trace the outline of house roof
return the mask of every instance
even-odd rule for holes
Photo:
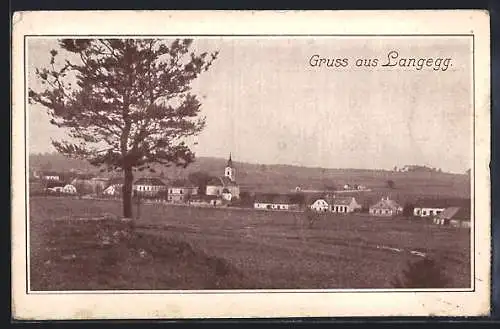
[[[221,177],[217,177],[210,180],[207,185],[214,186],[237,186],[236,182],[230,180],[228,177],[224,176],[219,176]]]
[[[65,182],[57,181],[50,181],[46,183],[46,188],[63,187],[67,184]]]
[[[392,209],[396,209],[401,207],[396,201],[386,198],[384,198],[378,202],[370,207],[371,208]]]
[[[92,174],[88,174],[78,173],[75,175],[75,179],[85,180],[94,178],[95,176]]]
[[[329,204],[336,205],[350,205],[354,198],[355,197],[337,197],[333,198],[330,198],[329,200]]]
[[[442,213],[437,216],[438,218],[447,219],[451,219],[470,220],[471,217],[470,208],[471,207],[447,207]]]
[[[470,207],[471,199],[455,198],[421,198],[415,203],[415,207],[430,208],[438,208],[459,207]]]
[[[257,194],[255,197],[255,203],[261,203],[282,204],[297,204],[301,203],[301,199],[300,195],[292,194]]]
[[[170,188],[181,189],[198,189],[199,187],[189,184],[188,185],[184,185],[176,186],[175,185],[169,186]]]
[[[159,178],[143,177],[144,178],[140,178],[133,184],[136,185],[140,185],[159,186],[165,186],[166,184],[161,180]]]
[[[219,196],[213,195],[194,195],[190,197],[191,202],[192,201],[209,201],[217,199],[219,199]]]
[[[313,199],[311,203],[313,203],[318,200],[324,200],[330,205],[343,205],[347,206],[350,205],[354,198],[355,197],[342,197],[326,195],[324,196],[320,196]]]
[[[113,177],[109,179],[108,183],[109,185],[107,186],[116,185],[123,185],[124,183],[124,179],[121,177]]]
[[[60,176],[61,174],[57,172],[53,171],[43,171],[42,173],[41,171],[41,176]]]

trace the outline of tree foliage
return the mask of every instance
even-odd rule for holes
[[[194,184],[199,188],[199,194],[205,195],[206,191],[206,187],[210,180],[212,180],[214,177],[208,173],[204,171],[195,171],[197,172],[190,173],[188,176],[188,180]]]
[[[432,259],[428,258],[424,258],[417,261],[409,263],[407,269],[404,270],[402,277],[396,277],[392,285],[396,288],[446,288],[450,280],[444,275],[442,268]]]
[[[414,204],[410,203],[407,203],[403,208],[403,216],[408,217],[409,217],[413,216],[413,212],[415,207]]]
[[[35,74],[43,86],[41,91],[29,89],[29,101],[45,106],[51,118],[50,122],[58,127],[65,128],[71,139],[52,142],[57,151],[70,157],[87,159],[91,164],[98,166],[104,165],[108,170],[125,170],[124,203],[130,202],[133,169],[144,170],[152,164],[187,166],[194,160],[194,155],[186,143],[186,138],[197,135],[205,127],[205,118],[199,116],[201,103],[191,91],[191,83],[203,72],[208,70],[217,56],[217,52],[198,54],[191,50],[192,40],[186,39],[169,42],[157,39],[60,39],[59,47],[79,60],[74,61],[66,60],[62,64],[58,59],[58,51],[52,49],[49,66],[42,68],[37,68]],[[125,216],[130,217],[130,211],[124,207]]]

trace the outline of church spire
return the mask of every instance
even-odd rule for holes
[[[232,181],[236,180],[235,179],[235,174],[232,161],[231,153],[230,152],[229,157],[224,173],[225,171],[225,176],[229,178]]]

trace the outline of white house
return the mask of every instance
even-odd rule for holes
[[[362,206],[361,205],[357,203],[356,199],[353,197],[335,197],[331,199],[331,211],[337,213],[350,213],[362,208]]]
[[[463,227],[470,228],[471,220],[471,210],[469,205],[465,207],[449,207],[447,208],[437,216],[433,218],[433,223],[441,225],[449,225],[457,227]]]
[[[311,204],[310,208],[316,211],[323,212],[330,211],[336,213],[350,213],[362,208],[361,205],[357,203],[356,199],[353,197],[322,197],[324,198],[319,198],[315,200],[313,204]]]
[[[421,199],[417,201],[414,207],[413,211],[413,215],[417,217],[434,217],[442,213],[446,208],[453,207],[470,207],[470,199],[455,199],[451,198],[449,199]]]
[[[58,181],[48,180],[45,185],[46,190],[49,192],[63,193],[64,191],[64,189],[65,183]]]
[[[55,186],[53,187],[46,189],[50,191],[52,192],[61,193],[65,192],[64,191],[64,187],[62,186]]]
[[[61,176],[59,173],[55,172],[54,172],[46,171],[48,172],[44,172],[40,175],[41,177],[41,179],[49,181],[57,181],[61,180]]]
[[[157,196],[161,192],[167,191],[167,186],[163,181],[158,178],[139,178],[133,185],[133,191],[137,194],[144,196]]]
[[[372,215],[380,217],[388,217],[397,215],[402,213],[403,209],[396,201],[389,199],[389,197],[385,197],[387,198],[382,198],[380,201],[373,205],[369,207],[369,213]]]
[[[187,202],[191,196],[196,195],[198,195],[198,187],[191,186],[185,185],[187,186],[169,186],[168,189],[168,193],[167,198],[169,202]]]
[[[298,210],[300,207],[301,201],[299,196],[294,194],[290,195],[286,194],[259,194],[255,196],[254,205],[254,209],[277,210]]]
[[[209,181],[206,187],[206,195],[210,195],[223,197],[230,200],[234,198],[239,198],[240,189],[235,179],[235,172],[230,154],[227,164],[224,171],[224,176],[220,177],[216,177]]]
[[[311,209],[315,211],[321,212],[325,212],[330,211],[331,207],[330,203],[325,199],[327,198],[322,198],[315,200],[310,206]]]
[[[115,184],[108,186],[103,192],[104,195],[112,196],[116,196],[121,194],[122,192],[122,185],[116,184]]]
[[[70,184],[68,184],[63,187],[63,193],[70,194],[76,194],[77,192],[77,191],[76,187]]]
[[[123,186],[123,178],[119,177],[115,177],[108,180],[108,186],[104,189],[103,194],[109,196],[118,196],[122,194]]]
[[[223,203],[222,199],[220,197],[212,195],[194,195],[190,197],[189,201],[189,205],[203,207],[208,207],[206,206],[214,207],[222,205]]]

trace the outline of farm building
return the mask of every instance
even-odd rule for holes
[[[39,174],[35,174],[36,176],[34,177],[38,177],[43,180],[52,181],[60,181],[62,177],[61,178],[61,174],[56,172],[50,171],[45,171],[47,172],[42,172]]]
[[[71,185],[75,186],[80,193],[88,193],[101,194],[110,184],[110,179],[101,177],[92,177],[92,175],[86,174],[80,174],[75,178],[73,178],[70,182]]]
[[[223,204],[223,202],[221,198],[217,196],[211,195],[192,195],[189,199],[188,201],[190,205],[195,206],[219,206]]]
[[[466,207],[470,205],[470,200],[466,199],[421,199],[417,201],[413,210],[413,215],[419,217],[429,217],[436,216],[443,212],[446,208],[451,207]]]
[[[331,206],[330,199],[325,197],[326,198],[320,198],[314,201],[310,206],[311,210],[313,210],[319,212],[324,212],[331,211]]]
[[[254,205],[254,209],[277,210],[298,210],[303,202],[300,195],[294,194],[258,194],[255,196]]]
[[[370,205],[369,212],[370,214],[376,216],[392,216],[397,215],[402,213],[403,209],[397,202],[386,197],[387,198],[382,198],[380,201],[375,204],[371,206]]]
[[[65,187],[62,186],[56,186],[46,189],[50,192],[58,193],[62,193],[64,192],[63,188]]]
[[[98,194],[102,193],[102,192],[109,184],[110,179],[108,178],[98,177],[94,177],[89,180],[92,187],[94,193]]]
[[[191,196],[199,194],[198,193],[198,187],[190,186],[191,185],[187,185],[185,186],[172,186],[168,187],[168,193],[167,198],[169,202],[179,203],[184,203],[188,201]]]
[[[109,196],[119,196],[122,194],[123,184],[123,178],[119,177],[113,177],[115,178],[110,178],[108,182],[108,186],[104,189],[103,194]]]
[[[434,218],[433,219],[433,223],[440,225],[449,225],[457,227],[465,227],[470,228],[471,216],[470,207],[448,207]]]
[[[354,197],[335,197],[331,199],[331,211],[337,213],[350,213],[355,211],[359,209],[361,209],[362,206],[358,203]]]
[[[70,184],[66,184],[63,188],[63,193],[68,194],[76,194],[77,192],[77,191],[76,187]]]
[[[144,177],[146,178],[139,178],[133,185],[133,191],[137,194],[142,196],[149,197],[157,196],[160,192],[164,192],[167,188],[164,182],[158,178],[150,178]]]
[[[121,195],[122,191],[122,186],[124,185],[115,184],[111,184],[113,185],[109,185],[103,192],[104,195],[111,196],[117,196]]]
[[[350,213],[362,208],[361,205],[357,203],[356,199],[353,197],[336,197],[324,196],[326,197],[321,197],[317,199],[311,204],[310,208],[315,211],[324,212],[328,211],[338,213]]]
[[[240,188],[235,180],[235,172],[232,160],[230,155],[226,166],[224,172],[224,176],[214,178],[209,181],[206,187],[206,195],[223,196],[226,200],[230,200],[234,198],[239,198]]]
[[[45,186],[47,191],[50,193],[63,193],[64,191],[64,186],[67,185],[63,182],[57,181],[52,181],[48,180]]]

